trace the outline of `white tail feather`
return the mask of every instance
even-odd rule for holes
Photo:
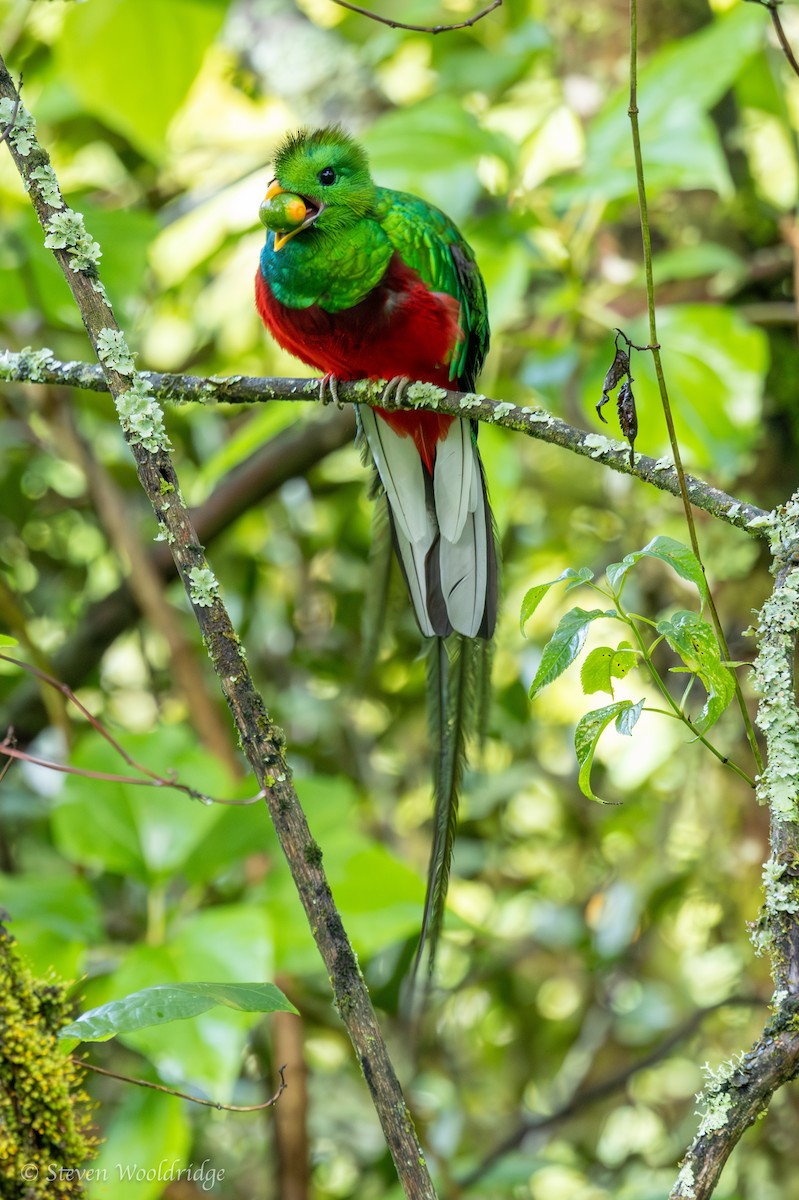
[[[427,504],[424,468],[416,446],[410,438],[398,434],[367,406],[360,406],[359,413],[362,427],[387,497],[392,520],[395,545],[400,559],[418,624],[424,636],[435,636],[436,632],[429,615],[427,599],[427,555],[437,535],[437,527]]]
[[[433,479],[436,514],[443,539],[453,543],[460,539],[469,514],[476,506],[474,487],[479,475],[468,421],[456,420],[451,424],[446,436],[437,444]]]
[[[427,601],[427,572],[426,567],[427,555],[432,541],[410,543],[397,523],[394,528],[395,545],[400,558],[417,621],[423,635],[429,637],[435,636],[437,632],[430,619]]]
[[[398,434],[368,406],[363,405],[359,413],[364,432],[382,483],[387,495],[395,522],[410,543],[427,540],[428,548],[430,543],[431,518],[427,510],[424,470],[417,448],[411,438]]]
[[[361,406],[359,413],[361,424],[387,497],[392,523],[394,540],[420,629],[424,636],[446,636],[452,629],[468,637],[491,636],[495,606],[495,574],[491,527],[479,458],[468,420],[454,420],[437,446],[432,481],[427,473],[412,437],[398,433],[368,406]]]
[[[441,587],[449,620],[455,630],[469,637],[476,636],[482,623],[486,605],[487,549],[485,518],[481,507],[479,511],[471,511],[459,539],[455,542],[449,542],[442,535],[439,552]]]

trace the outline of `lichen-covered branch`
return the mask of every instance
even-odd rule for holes
[[[634,466],[630,464],[628,444],[599,434],[583,431],[550,414],[544,408],[491,399],[481,394],[453,392],[425,383],[412,383],[401,396],[383,400],[384,384],[380,381],[339,382],[337,391],[340,402],[377,404],[389,410],[425,408],[493,424],[595,460],[616,471],[627,474],[677,497],[681,495],[678,477],[672,461],[637,454]],[[171,375],[140,371],[154,398],[162,402],[229,403],[284,401],[318,401],[319,380],[289,378],[264,378],[241,376],[203,378],[184,375]],[[101,368],[81,362],[60,363],[48,349],[0,353],[0,381],[24,381],[47,384],[63,384],[91,390],[106,391],[108,386]],[[694,506],[727,523],[754,533],[762,533],[761,524],[768,515],[759,507],[732,497],[695,476],[684,476],[689,497]]]
[[[751,936],[757,952],[770,954],[774,982],[773,1015],[754,1047],[708,1074],[708,1082],[699,1099],[704,1111],[698,1132],[684,1159],[669,1200],[704,1200],[712,1194],[727,1159],[746,1129],[766,1110],[773,1092],[799,1075],[799,709],[796,702],[794,667],[799,620],[799,496],[797,492],[787,504],[778,508],[765,525],[769,533],[776,584],[760,612],[758,622],[759,651],[755,662],[755,685],[761,696],[756,723],[766,739],[766,765],[758,779],[757,796],[770,812],[770,856],[764,867],[764,904]]]
[[[765,905],[754,938],[757,949],[770,951],[777,1009],[785,1001],[799,1001],[799,715],[795,687],[795,658],[799,619],[799,492],[773,514],[769,531],[776,585],[759,614],[758,632],[760,643],[755,665],[755,684],[762,697],[758,708],[757,723],[766,738],[767,765],[758,781],[758,800],[769,808],[771,855],[764,868]]]
[[[101,250],[84,228],[83,217],[66,207],[48,157],[36,140],[34,119],[19,102],[18,92],[0,57],[0,123],[16,118],[5,139],[45,233],[45,241],[61,266],[103,370],[144,489],[171,550],[209,654],[235,722],[244,751],[258,781],[319,950],[331,980],[335,1004],[353,1044],[403,1188],[415,1200],[433,1200],[436,1194],[358,964],[344,929],[322,866],[322,850],[313,840],[291,779],[282,732],[274,725],[254,685],[245,656],[189,516],[171,458],[160,405],[149,382],[135,371],[131,354],[111,308],[97,270]]]

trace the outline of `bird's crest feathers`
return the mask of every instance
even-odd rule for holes
[[[377,200],[377,189],[370,174],[367,153],[340,125],[334,125],[314,130],[301,130],[288,136],[277,149],[274,158],[275,177],[284,189],[318,201],[333,213],[346,211],[351,217],[359,218],[371,213]],[[329,217],[318,225],[323,228],[333,223]]]

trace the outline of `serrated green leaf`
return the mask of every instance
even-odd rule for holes
[[[551,581],[548,583],[534,586],[527,591],[523,599],[520,612],[520,630],[524,636],[524,627],[526,623],[534,613],[541,601],[555,581]]]
[[[611,646],[602,646],[594,649],[586,657],[581,668],[580,676],[582,689],[585,694],[592,694],[598,692],[603,692],[613,695],[610,667],[615,653]]]
[[[195,983],[175,983],[146,988],[88,1011],[60,1030],[58,1037],[75,1045],[79,1042],[105,1041],[117,1035],[172,1021],[191,1018],[219,1005],[245,1012],[298,1012],[282,992],[272,983],[250,983],[232,984],[199,982]]]
[[[627,729],[619,732],[629,732],[640,714],[643,701],[634,706],[630,700],[622,700],[592,711],[584,715],[576,726],[574,738],[575,753],[580,767],[578,778],[578,785],[585,796],[600,803],[605,803],[592,791],[590,778],[596,746],[601,735],[610,723],[616,720],[618,729],[621,717],[627,712],[637,708],[638,712]]]
[[[601,617],[616,615],[613,611],[606,612],[598,609],[587,611],[580,608],[573,608],[562,617],[555,631],[543,651],[541,661],[530,689],[529,695],[532,700],[549,684],[559,677],[576,658],[582,648],[591,622]]]
[[[671,619],[658,622],[657,629],[688,669],[700,679],[707,693],[707,700],[694,724],[702,734],[717,721],[735,695],[735,680],[731,670],[721,662],[719,646],[714,629],[693,611],[681,610],[674,614]]]
[[[0,634],[0,647],[13,647],[18,645],[18,640],[7,635]]]
[[[670,565],[680,577],[694,584],[697,588],[704,604],[708,593],[706,580],[701,565],[691,549],[675,539],[663,536],[657,536],[641,550],[629,554],[619,563],[612,564],[607,568],[606,575],[614,591],[618,591],[630,569],[644,557],[656,558]]]
[[[610,666],[610,674],[612,678],[623,679],[637,664],[639,660],[639,655],[627,642],[621,642],[614,653]]]
[[[638,655],[627,642],[621,642],[616,649],[609,646],[597,647],[588,654],[581,669],[581,684],[584,694],[603,692],[613,695],[613,679],[623,679],[637,663]]]
[[[560,577],[560,580],[567,580],[566,591],[590,582],[594,578],[594,573],[589,567],[582,567],[576,570],[571,568],[567,568]]]
[[[523,598],[520,615],[520,628],[523,635],[525,625],[551,587],[560,582],[568,580],[567,589],[589,582],[593,577],[593,573],[587,566],[578,570],[567,568],[555,579],[530,588]]]

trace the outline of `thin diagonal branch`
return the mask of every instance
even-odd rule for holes
[[[137,1078],[114,1072],[91,1063],[84,1059],[71,1055],[71,1060],[76,1066],[122,1082],[158,1091],[203,1106],[211,1107],[220,1111],[247,1113],[260,1111],[275,1105],[288,1086],[284,1077],[286,1063],[278,1069],[280,1080],[277,1090],[269,1099],[258,1104],[245,1106],[233,1105],[198,1097],[154,1082]]]
[[[653,268],[648,208],[638,116],[638,0],[630,0],[630,83],[628,115],[630,119],[638,195],[646,289],[650,347],[679,488],[692,550],[704,573],[705,569],[699,544],[688,485],[681,458],[681,454],[660,353],[657,328]],[[763,761],[738,677],[734,676],[735,695],[748,741],[758,770],[763,770]],[[708,585],[707,604],[723,658],[731,658],[726,637],[711,590]]]
[[[145,382],[135,371],[132,358],[96,270],[100,249],[85,229],[82,216],[66,208],[48,156],[38,144],[33,117],[20,104],[18,122],[24,120],[24,139],[11,134],[6,142],[55,257],[63,271],[93,347],[103,367],[141,483],[165,535],[247,757],[258,782],[332,986],[334,1003],[349,1035],[377,1113],[403,1189],[414,1200],[435,1200],[435,1190],[360,970],[337,909],[322,864],[322,851],[313,839],[293,784],[282,733],[276,728],[254,683],[240,642],[219,593],[219,585],[208,564],[182,497],[163,424],[163,412]],[[15,104],[19,95],[0,57],[0,97]]]
[[[765,8],[769,11],[777,38],[784,55],[794,73],[799,77],[799,65],[793,51],[782,24],[779,12],[781,0],[749,0]]]
[[[552,1112],[541,1116],[531,1116],[522,1122],[472,1170],[458,1181],[466,1189],[486,1176],[494,1165],[509,1153],[521,1146],[529,1136],[541,1133],[561,1125],[579,1112],[625,1088],[636,1075],[663,1060],[675,1047],[695,1033],[706,1018],[721,1009],[730,1006],[757,1006],[764,1002],[754,995],[733,998],[695,1011],[667,1035],[665,1039],[651,1051],[616,1072],[577,1091],[563,1104]]]
[[[367,403],[390,411],[429,408],[499,426],[598,461],[620,473],[626,474],[675,496],[681,496],[680,481],[673,463],[638,454],[634,464],[629,463],[629,449],[624,442],[577,428],[538,407],[491,399],[481,394],[453,392],[424,383],[411,384],[403,396],[384,400],[384,383],[364,381],[337,383],[338,399],[345,404]],[[266,378],[239,376],[210,378],[142,372],[158,399],[166,402],[223,403],[262,402],[318,402],[319,380],[299,378]],[[45,350],[0,355],[0,380],[64,384],[102,392],[108,389],[101,369],[85,363],[59,363]],[[724,493],[700,478],[682,473],[690,504],[731,525],[759,535],[768,514],[763,509]]]
[[[473,16],[458,23],[430,25],[407,24],[381,15],[346,0],[332,0],[338,6],[394,29],[399,29],[407,31],[437,34],[459,30],[473,26],[493,11],[501,6],[503,0],[493,0],[490,4]]]

